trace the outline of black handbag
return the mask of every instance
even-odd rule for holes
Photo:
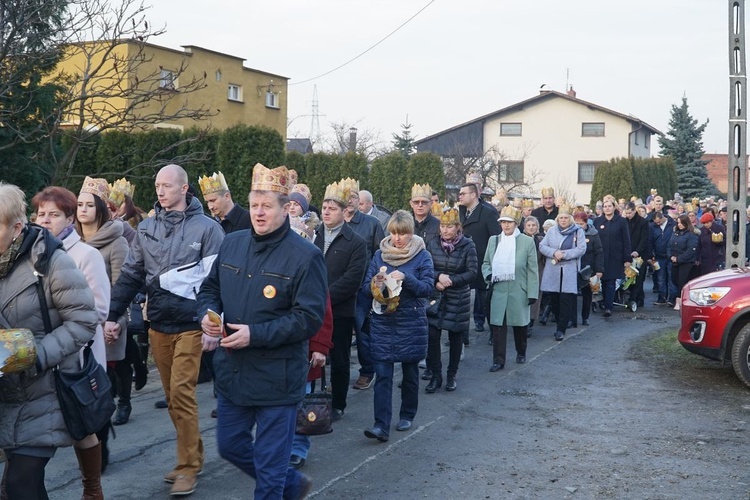
[[[323,366],[321,380],[322,384],[321,391],[307,394],[303,400],[299,405],[297,410],[296,427],[296,434],[311,436],[327,434],[333,432],[332,423],[332,395],[328,391],[325,374],[325,366]]]
[[[437,293],[430,297],[428,302],[426,312],[427,316],[433,317],[437,317],[438,315],[443,295],[442,293]]]
[[[592,275],[592,268],[588,265],[583,268],[579,270],[577,276],[577,280],[578,288],[581,289],[589,285],[590,281],[589,281]]]
[[[91,350],[92,340],[84,347],[83,358],[83,366],[80,371],[69,373],[62,372],[57,366],[53,369],[55,377],[56,392],[66,426],[73,439],[80,440],[102,429],[112,417],[116,407],[111,391],[111,382],[104,369],[95,359]],[[52,330],[50,317],[42,282],[42,277],[40,274],[36,285],[45,333],[49,334]]]
[[[58,368],[54,368],[56,388],[59,402],[66,426],[70,434],[75,440],[79,440],[102,429],[112,416],[116,408],[114,400],[111,394],[111,382],[104,369],[95,359],[89,344],[84,348],[83,356],[84,360],[81,371],[69,373],[62,371]]]

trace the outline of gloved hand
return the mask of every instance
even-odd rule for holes
[[[530,306],[534,304],[537,300],[536,298],[529,298],[528,301],[528,305]]]

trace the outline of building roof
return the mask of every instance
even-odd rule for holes
[[[313,153],[313,147],[310,139],[306,138],[288,138],[286,142],[286,151],[288,152],[295,151],[304,154]]]
[[[512,112],[518,111],[529,105],[553,98],[562,98],[587,107],[613,115],[645,128],[654,134],[663,135],[663,133],[654,127],[632,115],[620,113],[610,109],[578,98],[561,92],[550,90],[545,90],[533,97],[463,123],[437,133],[415,141],[415,145],[431,140],[441,135],[453,132],[460,129],[479,124],[480,125],[487,121]]]
[[[729,181],[728,177],[729,175],[728,167],[729,163],[727,154],[704,154],[701,159],[707,162],[706,165],[707,174],[712,183],[723,193],[727,193]],[[750,154],[746,161],[746,165],[750,165]],[[750,185],[750,175],[747,180]]]

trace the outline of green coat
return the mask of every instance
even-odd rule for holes
[[[515,280],[493,283],[489,320],[490,325],[502,325],[503,319],[507,315],[506,322],[508,326],[524,326],[530,323],[530,310],[528,299],[537,299],[539,294],[539,277],[537,261],[537,253],[533,239],[527,235],[519,234],[516,240],[516,257]],[[490,284],[492,277],[492,262],[497,245],[499,236],[492,236],[489,241],[482,265],[482,274],[486,283]]]

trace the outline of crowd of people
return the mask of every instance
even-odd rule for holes
[[[29,223],[25,194],[14,185],[0,183],[0,327],[31,329],[37,344],[37,362],[27,371],[0,376],[0,445],[8,458],[2,481],[3,499],[47,499],[43,471],[58,447],[73,446],[79,462],[84,499],[102,499],[101,476],[107,466],[109,425],[74,443],[65,426],[55,390],[53,368],[76,370],[86,345],[110,376],[118,407],[110,423],[123,426],[130,418],[132,384],[138,391],[146,385],[149,344],[176,436],[175,466],[163,475],[173,497],[193,494],[205,462],[195,393],[202,365],[213,382],[218,451],[222,457],[255,480],[255,498],[305,498],[312,480],[300,471],[311,453],[311,438],[295,433],[298,406],[328,366],[334,423],[345,417],[349,389],[373,391],[373,424],[364,428],[364,437],[386,443],[391,435],[395,365],[401,364],[400,405],[395,431],[408,432],[417,416],[421,377],[426,394],[459,389],[459,369],[473,320],[475,332],[485,332],[492,349],[489,372],[506,368],[508,327],[512,328],[517,363],[523,364],[534,327],[554,320],[554,339],[563,341],[568,329],[587,324],[594,308],[608,318],[623,293],[642,307],[647,276],[652,275],[657,304],[679,308],[680,290],[689,279],[722,268],[726,242],[726,208],[719,199],[665,201],[654,189],[645,202],[606,196],[592,208],[569,204],[550,188],[542,188],[539,207],[533,199],[507,199],[503,192],[483,200],[481,178],[471,173],[459,190],[457,204],[441,201],[429,184],[413,184],[408,210],[389,212],[374,205],[372,195],[349,177],[326,186],[320,209],[312,205],[311,190],[284,166],[270,169],[258,164],[253,171],[248,211],[235,201],[221,172],[198,179],[209,217],[180,165],[166,165],[155,177],[156,204],[149,214],[133,205],[133,185],[123,178],[110,184],[104,179],[86,177],[77,196],[63,187],[49,186],[32,197]],[[351,346],[355,344],[360,371],[354,383],[350,380]],[[447,368],[443,371],[442,332],[447,331]]]

